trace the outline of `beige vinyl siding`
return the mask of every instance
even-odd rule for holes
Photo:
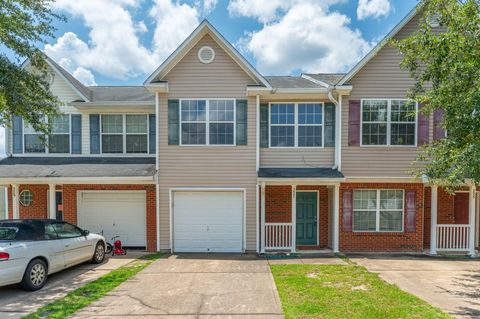
[[[399,65],[401,57],[397,50],[389,46],[385,46],[354,76],[350,82],[353,86],[350,96],[343,97],[342,112],[342,172],[347,177],[411,177],[412,163],[417,157],[420,150],[416,147],[348,147],[349,99],[358,100],[372,98],[405,98],[408,90],[415,83],[409,76],[408,72],[401,70]],[[399,39],[407,36],[417,29],[420,15],[416,15],[395,37]],[[432,137],[432,124],[430,120],[430,141]]]
[[[178,146],[168,145],[167,103],[169,99],[192,98],[227,98],[246,99],[246,85],[255,83],[216,43],[210,36],[206,35],[192,49],[162,80],[168,80],[170,93],[161,95],[159,99],[160,107],[158,119],[159,135],[158,147],[159,151],[160,221],[160,249],[170,249],[170,210],[169,191],[173,188],[246,188],[246,250],[256,250],[256,153],[255,98],[248,98],[248,146]],[[210,64],[202,64],[197,57],[198,48],[209,44],[215,51],[215,60]]]
[[[334,165],[335,147],[326,147],[324,148],[314,148],[310,149],[306,148],[262,148],[260,154],[260,166],[263,167],[288,168],[313,167],[331,167]]]

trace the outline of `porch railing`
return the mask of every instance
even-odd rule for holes
[[[265,250],[292,250],[292,223],[265,223]]]
[[[466,224],[438,224],[437,227],[437,250],[446,251],[469,251],[470,231],[470,225]]]

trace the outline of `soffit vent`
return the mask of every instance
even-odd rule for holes
[[[215,53],[213,49],[212,48],[208,46],[203,46],[205,47],[200,48],[198,52],[198,57],[201,62],[205,64],[211,63],[213,61],[215,57]]]

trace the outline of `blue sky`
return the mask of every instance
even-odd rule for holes
[[[154,70],[203,19],[207,19],[264,75],[279,75],[298,74],[302,72],[343,72],[349,69],[410,11],[417,4],[417,0],[193,0],[186,1],[166,0],[90,0],[86,1],[72,0],[57,0],[55,10],[65,15],[68,23],[56,23],[57,30],[55,39],[49,39],[49,45],[44,49],[49,55],[86,84],[109,85],[139,85]]]

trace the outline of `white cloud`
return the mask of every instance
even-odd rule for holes
[[[289,74],[299,70],[303,72],[344,72],[350,68],[371,49],[371,44],[364,40],[360,32],[349,27],[350,19],[346,16],[337,12],[331,12],[327,9],[334,1],[323,1],[321,6],[318,1],[298,0],[292,4],[284,15],[276,20],[264,25],[262,29],[251,33],[239,43],[242,49],[248,51],[254,56],[259,71],[265,74]]]
[[[72,74],[74,77],[85,85],[90,86],[95,86],[97,85],[93,74],[91,71],[80,66],[75,69]]]
[[[388,16],[392,8],[389,0],[359,0],[357,11],[357,17],[360,21],[370,17],[377,19],[379,18]]]
[[[227,8],[230,15],[233,16],[242,16],[247,17],[254,18],[262,23],[266,23],[273,20],[278,19],[279,15],[290,7],[294,2],[294,0],[231,0]]]
[[[105,76],[122,80],[133,77],[150,74],[194,29],[198,25],[201,9],[171,0],[155,0],[149,12],[149,17],[155,30],[151,45],[147,47],[140,42],[139,35],[148,31],[147,23],[143,20],[135,21],[133,14],[141,0],[90,0],[86,1],[70,0],[57,0],[54,5],[55,9],[67,12],[82,19],[89,30],[89,36],[88,41],[81,40],[74,32],[67,32],[52,45],[46,45],[45,52],[57,62],[64,61],[60,64],[72,73],[76,72],[86,83],[95,83],[92,71],[97,72]],[[205,0],[203,4],[204,8],[213,9],[216,4],[216,0]]]
[[[204,0],[203,6],[203,10],[204,14],[208,14],[214,10],[218,2],[218,0]]]

